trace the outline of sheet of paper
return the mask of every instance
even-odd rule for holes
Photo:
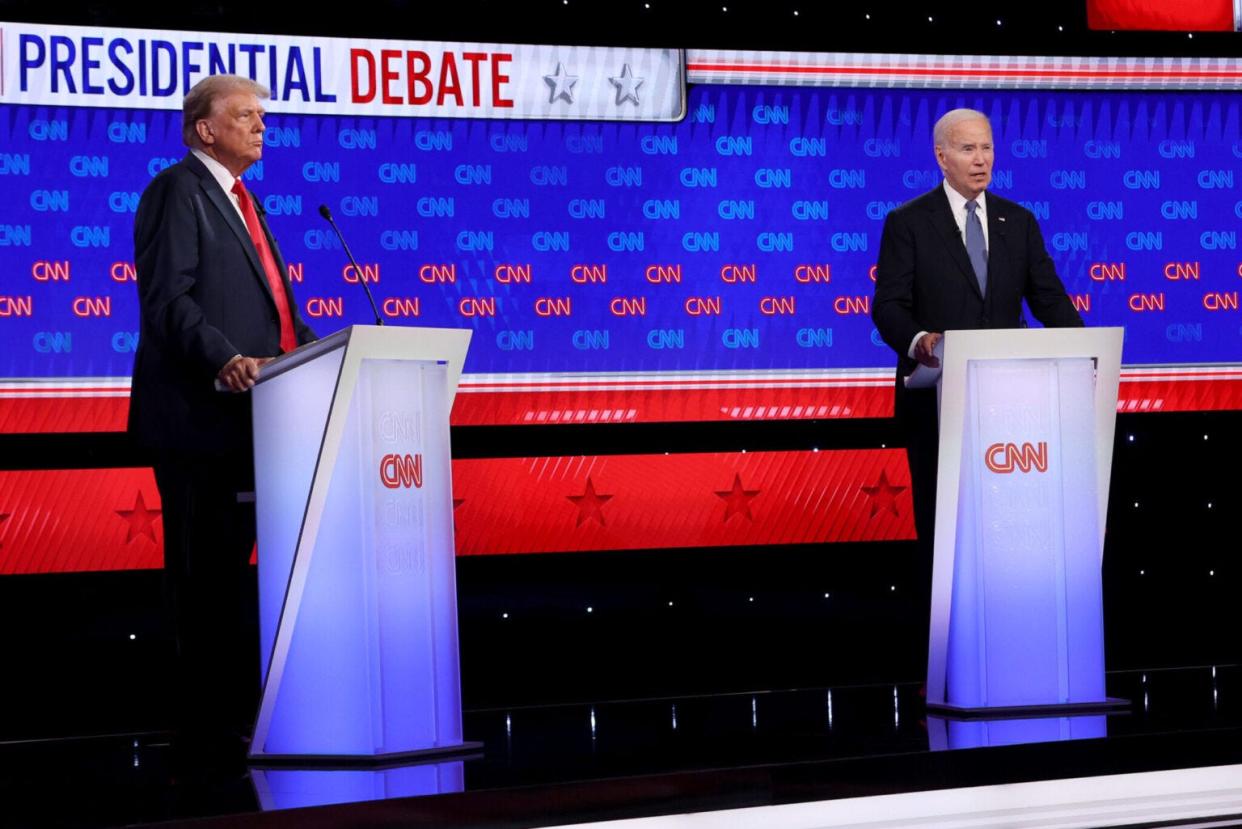
[[[941,370],[940,366],[933,368],[919,364],[911,374],[904,378],[905,387],[913,389],[934,387],[941,377]],[[943,360],[944,341],[942,337],[933,350],[933,353],[942,364]]]

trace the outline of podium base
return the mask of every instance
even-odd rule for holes
[[[964,707],[941,703],[927,702],[926,707],[928,711],[946,719],[962,720],[1040,718],[1047,717],[1061,717],[1105,713],[1117,713],[1130,708],[1131,700],[1110,697],[1099,701],[1041,705],[978,707]]]
[[[483,742],[465,741],[459,744],[418,750],[370,755],[313,754],[282,755],[272,754],[249,754],[247,760],[248,767],[256,768],[354,769],[379,769],[431,761],[467,759],[482,755]]]

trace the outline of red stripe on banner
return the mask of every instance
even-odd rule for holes
[[[460,460],[453,463],[458,555],[468,555],[777,545],[857,541],[905,540],[914,538],[909,474],[903,450],[871,450],[629,455]]]
[[[540,390],[494,391],[491,387],[513,388],[514,384],[470,383],[467,376],[453,406],[452,425],[461,426],[744,421],[891,417],[893,409],[892,387],[887,383],[836,378],[817,379],[797,387],[771,387],[772,381],[723,379],[719,381],[658,379],[638,380],[551,381],[534,383]],[[1205,411],[1242,410],[1242,373],[1207,367],[1165,371],[1146,369],[1124,370],[1121,382],[1119,411]],[[0,392],[0,434],[124,431],[129,403],[123,389],[109,389],[113,396],[19,397]],[[563,385],[579,386],[576,390],[542,390]],[[668,388],[629,388],[636,385],[672,385]],[[588,388],[590,382],[610,388]],[[697,387],[711,382],[712,388]]]
[[[1124,381],[1119,385],[1118,412],[1147,412],[1151,411],[1172,412],[1242,410],[1242,377],[1234,379],[1140,380]]]
[[[1163,372],[1155,370],[1137,370],[1124,372],[1122,383],[1146,380],[1162,380],[1167,381],[1172,378],[1180,381],[1189,380],[1242,380],[1242,374],[1237,371],[1232,371],[1204,369],[1205,370],[1189,370],[1174,372]]]
[[[151,470],[144,468],[121,469],[16,471],[0,472],[0,574],[72,572],[162,567],[163,526],[160,517],[160,501]]]
[[[964,68],[863,66],[859,67],[825,66],[806,66],[771,64],[694,63],[687,65],[687,71],[821,75],[861,75],[941,77],[1004,78],[1151,78],[1242,79],[1242,71],[1230,70],[1188,70],[1054,69],[1039,68],[969,69]]]
[[[111,396],[121,395],[127,398],[129,393],[128,388],[124,388],[112,386],[88,387],[89,386],[54,388],[36,386],[20,390],[19,394],[24,397],[62,397],[106,395]]]
[[[600,390],[529,392],[459,392],[452,413],[452,424],[460,426],[500,425],[542,425],[562,423],[634,423],[890,417],[893,409],[893,390],[890,384],[879,386],[819,388],[789,388]]]
[[[576,379],[521,382],[514,381],[478,382],[464,380],[459,389],[464,391],[498,389],[520,392],[528,388],[535,390],[549,388],[553,390],[572,389],[592,386],[642,389],[654,386],[678,389],[691,389],[700,387],[765,388],[788,386],[860,386],[864,381],[851,377],[782,378],[778,374],[769,379],[761,379],[753,377],[731,378],[684,378],[654,376],[634,379],[622,378],[615,379],[609,378]],[[886,382],[886,378],[869,378],[864,382],[879,383]]]

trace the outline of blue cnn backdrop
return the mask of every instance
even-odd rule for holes
[[[301,311],[320,334],[370,319],[370,310],[317,206],[328,204],[346,233],[390,324],[473,327],[475,334],[466,370],[472,373],[873,368],[894,363],[869,322],[870,279],[884,218],[893,207],[939,184],[929,138],[935,117],[953,106],[979,107],[994,119],[997,161],[992,190],[1032,209],[1069,292],[1090,325],[1125,325],[1127,364],[1235,362],[1240,345],[1238,221],[1239,103],[1228,93],[975,92],[695,86],[685,120],[678,125],[269,116],[265,158],[247,174],[289,262]],[[154,174],[183,156],[178,112],[0,106],[0,176],[6,197],[0,227],[0,375],[11,377],[120,377],[129,375],[138,328],[131,231],[138,196]]]

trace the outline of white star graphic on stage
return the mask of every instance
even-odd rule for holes
[[[569,75],[565,70],[562,63],[558,62],[554,74],[544,76],[545,81],[551,89],[549,104],[554,103],[559,99],[563,99],[572,105],[573,101],[573,88],[578,81],[578,76]]]
[[[628,100],[632,100],[636,105],[640,105],[637,90],[643,83],[645,79],[634,76],[628,63],[623,65],[620,77],[610,77],[609,82],[617,88],[616,103],[619,106]]]

